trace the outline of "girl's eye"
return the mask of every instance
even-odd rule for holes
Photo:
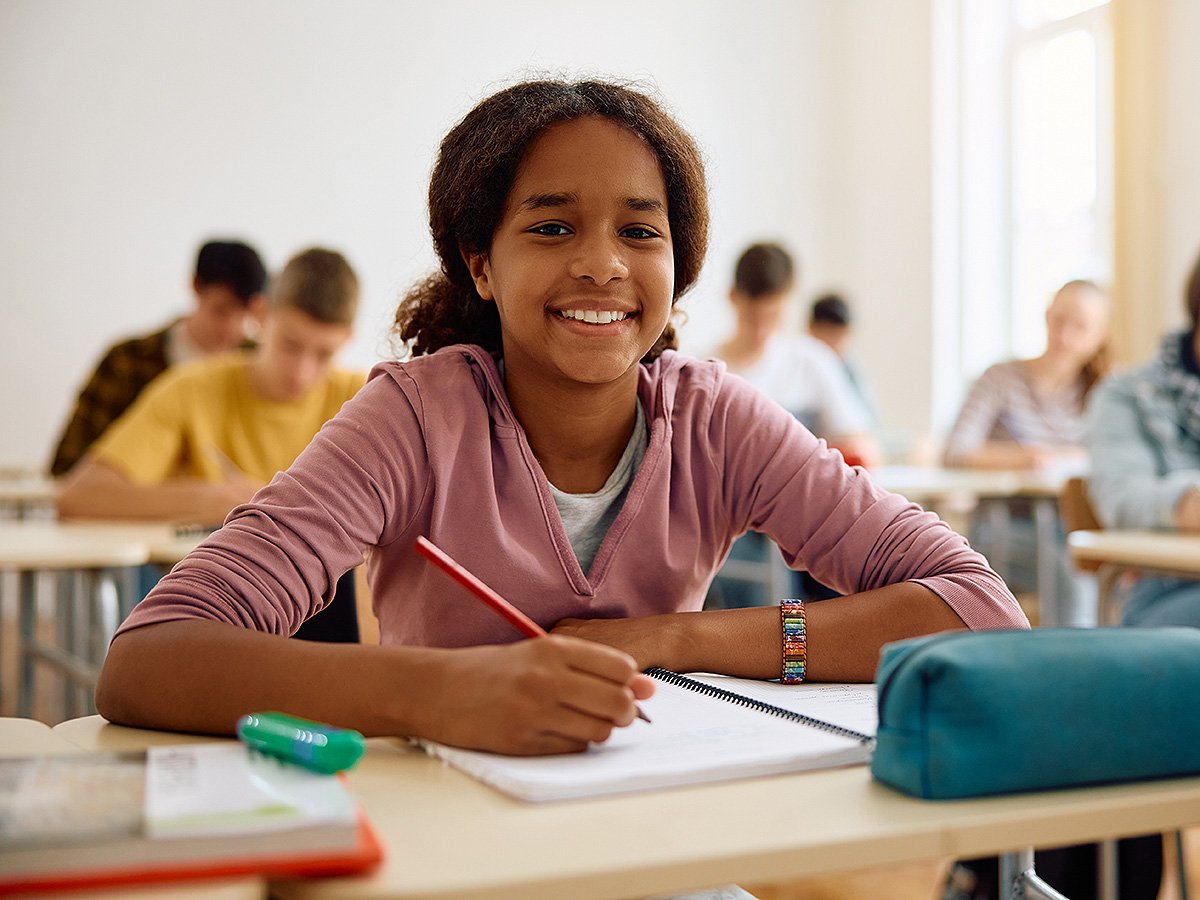
[[[535,234],[549,236],[561,236],[567,234],[568,230],[566,226],[559,223],[545,223],[536,226],[530,230]]]
[[[651,229],[641,226],[632,226],[621,231],[623,236],[637,240],[645,240],[652,239],[658,236],[656,232]]]

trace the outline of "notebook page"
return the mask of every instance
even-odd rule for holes
[[[870,748],[859,741],[786,720],[658,681],[655,696],[639,703],[653,723],[636,720],[627,728],[617,729],[607,743],[592,746],[585,753],[537,757],[514,757],[452,748],[430,742],[420,742],[427,751],[500,790],[523,799],[539,801],[601,795],[866,762]]]
[[[874,736],[877,730],[878,716],[876,686],[872,683],[844,683],[784,685],[778,682],[744,679],[704,673],[690,673],[687,678],[717,687],[868,735]]]

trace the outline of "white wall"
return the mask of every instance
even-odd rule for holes
[[[1164,100],[1164,133],[1161,148],[1162,193],[1165,199],[1162,256],[1160,264],[1165,275],[1165,318],[1169,325],[1182,325],[1185,321],[1183,302],[1184,283],[1200,253],[1200,56],[1195,52],[1200,36],[1200,4],[1192,0],[1165,0],[1162,38],[1166,88]]]
[[[386,331],[398,292],[433,263],[424,218],[425,182],[439,138],[478,98],[525,73],[601,73],[642,79],[658,88],[708,154],[712,187],[712,252],[703,283],[686,302],[692,317],[684,342],[698,348],[721,333],[726,276],[742,243],[779,237],[799,251],[812,275],[827,280],[824,205],[828,169],[839,157],[825,132],[838,98],[829,88],[831,2],[756,2],[750,15],[725,2],[486,3],[324,2],[317,0],[105,0],[8,0],[0,6],[0,380],[0,465],[43,465],[76,391],[109,341],[154,327],[189,306],[187,286],[195,248],[206,236],[233,235],[255,243],[273,268],[302,246],[318,243],[341,249],[359,270],[366,303],[348,360],[365,366],[387,352]]]
[[[820,288],[841,287],[854,301],[860,324],[857,355],[876,386],[887,432],[903,438],[943,423],[949,390],[935,391],[958,371],[955,347],[942,338],[955,301],[934,269],[934,235],[944,233],[947,204],[936,197],[934,40],[936,9],[961,0],[676,0],[566,3],[368,0],[346,3],[305,0],[3,0],[0,20],[0,466],[44,465],[79,384],[111,340],[156,326],[188,306],[187,284],[196,245],[210,235],[236,235],[257,244],[273,268],[302,246],[318,243],[344,250],[363,278],[365,307],[348,361],[364,366],[388,353],[386,331],[398,293],[432,264],[423,212],[425,183],[437,143],[445,130],[479,98],[524,74],[600,74],[640,78],[657,88],[707,152],[714,226],[709,261],[699,287],[683,302],[691,317],[682,335],[685,350],[712,344],[729,324],[724,295],[735,256],[752,239],[781,239],[801,256],[805,299]],[[1191,0],[1165,0],[1169,128],[1162,149],[1167,191],[1162,265],[1176,291],[1200,241],[1198,172],[1200,64],[1191,50],[1200,34],[1200,6]]]

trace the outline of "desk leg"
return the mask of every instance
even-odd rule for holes
[[[1118,593],[1120,589],[1120,581],[1129,569],[1120,565],[1106,562],[1101,564],[1096,573],[1098,585],[1098,606],[1096,614],[1097,625],[1102,627],[1116,625],[1120,622]]]
[[[37,623],[37,610],[36,595],[37,575],[35,571],[24,570],[19,573],[18,627],[19,651],[17,717],[32,718],[33,707],[35,668],[35,661],[32,650],[35,639]]]
[[[57,600],[60,628],[56,645],[71,656],[78,657],[85,641],[89,625],[86,577],[82,571],[57,572],[59,591]],[[62,676],[62,715],[64,720],[79,717],[80,713],[80,688],[64,670]]]
[[[1034,871],[1034,856],[1032,848],[1024,850],[1000,855],[1000,900],[1069,900],[1066,897],[1042,880]]]
[[[976,507],[976,513],[984,516],[989,526],[991,545],[991,563],[993,568],[1003,575],[1011,572],[1012,554],[1012,534],[1011,517],[1007,502],[1000,500],[986,500]]]
[[[1037,546],[1036,555],[1036,576],[1040,618],[1040,625],[1060,626],[1066,624],[1066,614],[1069,598],[1058,596],[1058,552],[1056,498],[1037,498],[1033,502]]]
[[[1116,839],[1109,839],[1099,842],[1097,856],[1098,870],[1097,874],[1098,884],[1097,896],[1098,900],[1117,900],[1118,896],[1119,875],[1118,866],[1118,845]]]

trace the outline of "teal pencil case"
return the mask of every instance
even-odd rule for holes
[[[1040,629],[944,633],[885,645],[876,673],[880,722],[870,771],[876,779],[907,794],[929,799],[948,799],[1200,774],[1200,628],[1121,628],[1087,629]]]

